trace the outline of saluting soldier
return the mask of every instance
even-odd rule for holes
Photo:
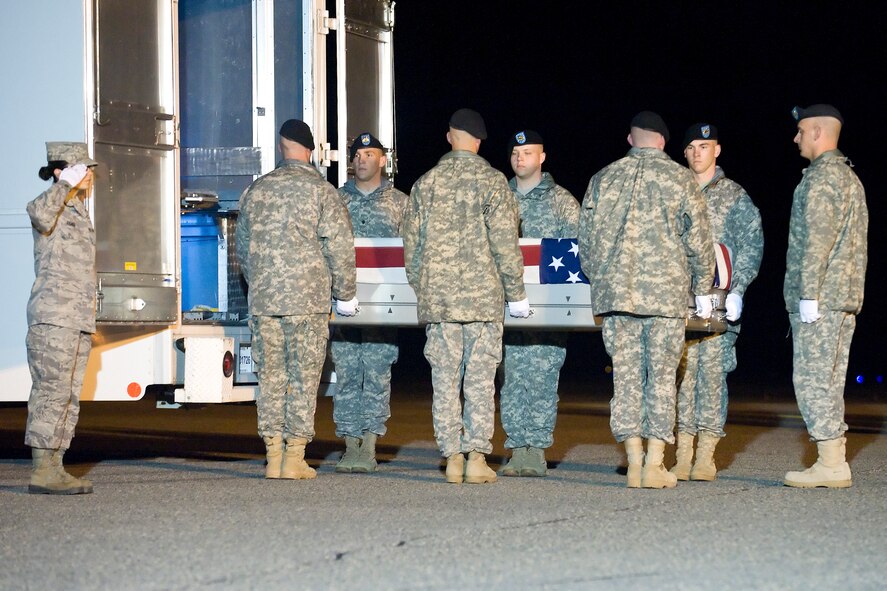
[[[27,356],[32,382],[29,400],[25,444],[32,448],[33,465],[28,492],[40,494],[73,494],[92,493],[93,487],[89,480],[74,477],[65,471],[62,458],[71,443],[79,416],[81,391],[95,326],[96,283],[94,230],[85,201],[92,190],[93,169],[98,163],[89,157],[86,144],[71,142],[47,142],[47,163],[38,173],[42,180],[53,180],[52,186],[28,204],[26,209],[31,221],[34,240],[35,279],[27,307],[28,330],[26,340]]]

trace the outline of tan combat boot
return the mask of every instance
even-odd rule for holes
[[[643,440],[639,437],[630,437],[624,441],[625,448],[628,462],[627,477],[627,488],[641,488],[641,476],[644,459]]]
[[[465,464],[465,459],[463,453],[457,453],[447,457],[446,470],[446,481],[450,483],[462,484],[464,478]]]
[[[540,448],[527,447],[526,460],[524,465],[520,472],[520,476],[529,477],[543,477],[547,475],[547,464],[544,455],[544,450]]]
[[[281,435],[263,437],[266,448],[266,458],[265,479],[279,479],[281,476],[281,470],[283,455],[283,440]]]
[[[357,473],[366,473],[376,471],[378,466],[376,459],[376,448],[377,434],[369,431],[363,431],[363,438],[361,443],[357,460],[353,463],[352,472]]]
[[[63,464],[64,453],[68,450],[59,448],[53,451],[51,461],[53,465],[59,471],[62,478],[69,486],[80,486],[80,493],[88,494],[93,492],[93,486],[91,481],[83,478],[77,478],[65,471]]]
[[[305,447],[309,441],[306,438],[297,437],[286,440],[286,448],[280,477],[286,479],[312,479],[316,478],[316,471],[307,464],[304,459]]]
[[[720,439],[718,436],[708,432],[700,431],[696,454],[696,460],[689,474],[690,480],[697,481],[711,481],[715,480],[717,472],[716,466],[713,458],[713,454]]]
[[[485,454],[475,451],[471,451],[468,456],[468,460],[465,466],[465,482],[471,484],[495,483],[497,480],[496,473],[486,465]]]
[[[672,488],[676,486],[677,480],[676,476],[666,470],[663,465],[664,452],[665,448],[665,441],[657,439],[649,439],[647,448],[646,461],[642,470],[641,477],[641,486],[644,488],[653,488],[657,489],[666,488]]]
[[[521,476],[521,471],[526,461],[527,451],[527,447],[518,447],[512,449],[512,455],[508,462],[500,469],[500,474],[507,477],[514,477]]]
[[[338,463],[336,464],[335,471],[341,473],[351,473],[358,456],[360,451],[360,438],[349,436],[345,436],[345,440],[346,448],[344,453]]]
[[[32,448],[32,470],[28,490],[32,494],[55,494],[59,495],[88,494],[93,492],[93,487],[91,481],[84,479],[79,479],[67,473],[63,467],[63,458],[64,450],[57,450],[37,448]]]
[[[678,432],[677,437],[676,462],[670,472],[676,476],[677,480],[684,481],[690,479],[690,473],[692,466],[693,452],[694,434],[683,432]]]
[[[790,471],[785,476],[784,484],[791,487],[806,488],[824,487],[829,488],[846,488],[852,485],[852,477],[849,465],[846,461],[846,438],[842,437],[835,439],[817,442],[818,453],[819,457],[813,466],[803,471]]]

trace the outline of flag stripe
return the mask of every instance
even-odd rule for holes
[[[356,266],[360,268],[379,268],[404,267],[404,260],[403,247],[391,246],[380,246],[376,247],[360,246],[355,246],[355,256]]]
[[[540,262],[541,250],[541,240],[535,240],[534,243],[529,243],[522,238],[520,247],[523,255],[523,264],[526,266],[538,266]]]
[[[732,254],[727,246],[721,243],[715,243],[716,267],[715,266],[716,273],[714,287],[720,289],[729,290],[732,280]]]

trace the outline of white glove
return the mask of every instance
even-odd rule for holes
[[[743,301],[741,296],[735,293],[729,293],[726,297],[725,305],[726,311],[726,318],[728,321],[735,322],[740,318],[743,308]]]
[[[76,164],[76,165],[68,167],[62,170],[59,176],[59,181],[64,181],[71,185],[71,187],[77,187],[87,174],[88,169],[85,164]]]
[[[358,308],[359,300],[355,297],[350,300],[346,301],[336,299],[335,302],[336,313],[341,316],[346,316],[348,317],[356,315]]]
[[[699,318],[706,319],[710,318],[712,313],[712,303],[711,298],[708,294],[703,296],[695,296],[696,306],[696,314]]]
[[[811,323],[815,322],[821,318],[818,308],[818,300],[809,300],[801,299],[799,305],[800,320],[804,323]]]
[[[530,306],[528,298],[515,302],[508,302],[509,314],[511,317],[520,318],[526,318],[530,316]]]

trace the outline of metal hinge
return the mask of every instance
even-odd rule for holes
[[[383,16],[386,26],[389,30],[393,30],[394,26],[394,2],[386,2],[385,5]]]
[[[385,169],[385,173],[387,177],[391,178],[397,174],[397,167],[396,152],[392,149],[388,149],[386,152],[387,159]]]
[[[327,167],[331,165],[331,162],[339,162],[338,150],[332,150],[329,142],[319,143],[318,155],[318,159],[320,167]]]
[[[329,17],[329,10],[318,10],[317,21],[319,24],[318,33],[324,35],[328,35],[331,30],[338,30],[338,19]]]
[[[96,292],[96,302],[97,314],[100,314],[102,311],[104,295],[102,288],[102,278],[98,278]]]

